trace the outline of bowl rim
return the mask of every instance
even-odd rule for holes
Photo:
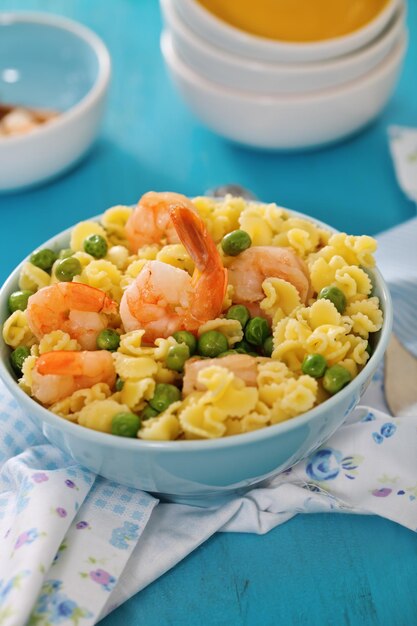
[[[190,27],[187,23],[183,22],[174,4],[169,0],[159,0],[164,16],[168,16],[167,22],[168,30],[173,33],[178,32],[180,38],[187,40],[188,45],[195,47],[203,54],[210,58],[213,63],[219,63],[226,62],[239,70],[243,65],[251,71],[261,72],[272,75],[277,72],[288,75],[308,73],[318,75],[327,71],[342,70],[353,63],[363,60],[386,45],[386,39],[393,37],[392,45],[394,45],[396,38],[400,36],[401,24],[405,22],[406,12],[405,0],[401,0],[398,7],[384,29],[371,41],[363,47],[342,56],[321,61],[288,63],[276,61],[269,61],[258,59],[247,59],[237,55],[228,50],[216,47],[208,41],[199,37]]]
[[[109,52],[103,41],[96,33],[86,26],[74,20],[59,15],[40,12],[22,11],[18,12],[0,12],[0,28],[18,23],[25,23],[46,26],[60,30],[68,31],[86,43],[96,56],[98,64],[98,71],[94,82],[90,89],[81,99],[68,109],[59,114],[53,123],[40,125],[27,134],[7,137],[0,142],[0,148],[15,145],[34,140],[41,135],[49,134],[84,114],[95,102],[103,97],[107,89],[111,74],[111,60]]]
[[[180,0],[179,5],[183,5],[185,12],[197,14],[197,19],[206,22],[212,30],[217,29],[221,35],[233,40],[239,45],[248,45],[253,48],[257,46],[258,50],[274,52],[278,51],[287,52],[292,52],[296,50],[308,53],[332,51],[335,45],[354,44],[355,41],[360,45],[369,32],[370,37],[388,20],[399,4],[399,0],[388,0],[385,6],[369,21],[365,23],[362,27],[344,35],[314,42],[292,42],[281,40],[276,40],[249,33],[232,25],[216,16],[195,0]]]
[[[234,89],[218,84],[199,74],[185,63],[179,55],[173,42],[172,35],[169,31],[165,30],[161,33],[160,44],[163,56],[169,66],[174,66],[176,72],[180,74],[189,83],[193,84],[194,88],[213,94],[217,97],[243,100],[254,105],[271,106],[282,104],[302,104],[306,106],[321,101],[326,101],[344,94],[359,91],[365,86],[369,87],[383,75],[391,70],[403,57],[408,44],[408,31],[404,25],[400,35],[384,59],[375,67],[365,74],[343,84],[317,91],[290,94],[286,93],[280,94],[255,93]]]
[[[60,417],[38,403],[21,389],[5,365],[4,361],[0,358],[0,378],[15,398],[25,406],[30,404],[34,411],[38,411],[42,422],[58,428],[65,434],[72,435],[85,441],[123,450],[143,450],[164,451],[182,454],[199,450],[222,449],[261,441],[266,438],[298,428],[319,416],[324,405],[328,411],[339,405],[339,400],[349,395],[352,390],[352,385],[357,389],[361,389],[367,378],[370,364],[375,365],[382,359],[390,337],[393,321],[393,306],[388,286],[378,269],[375,267],[371,270],[380,291],[384,319],[376,349],[361,371],[349,384],[336,394],[312,409],[298,416],[268,427],[253,431],[221,438],[202,440],[168,441],[153,441],[125,438],[87,428]],[[12,285],[17,281],[21,267],[30,258],[29,254],[9,275],[0,290],[0,303],[6,302]],[[315,224],[334,233],[340,232],[324,222],[300,212],[282,207],[293,216],[310,220]],[[40,245],[44,247],[54,247],[58,239],[69,237],[74,224]],[[101,220],[102,214],[87,219],[93,221]],[[6,346],[2,336],[0,340]]]

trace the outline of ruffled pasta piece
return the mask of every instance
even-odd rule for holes
[[[121,245],[115,245],[109,248],[106,256],[106,260],[110,262],[116,266],[120,270],[124,270],[128,264],[128,260],[130,255],[129,250],[125,246]]]
[[[212,366],[201,370],[198,374],[198,382],[208,390],[204,393],[193,392],[189,395],[187,405],[179,414],[179,420],[182,428],[187,437],[214,438],[223,436],[226,431],[225,422],[227,418],[242,418],[255,409],[258,399],[258,390],[253,387],[246,387],[242,380],[234,376],[232,372],[220,366]]]
[[[336,233],[331,236],[328,243],[329,247],[333,248],[333,253],[341,256],[346,260],[347,264],[354,265],[360,265],[367,268],[374,267],[375,263],[374,254],[377,248],[377,243],[375,239],[366,235],[356,236],[343,233]]]
[[[160,250],[160,246],[157,244],[148,244],[150,245],[145,245],[139,248],[137,252],[137,256],[139,259],[150,260],[155,260],[157,257],[158,253]]]
[[[285,363],[278,361],[273,361],[267,360],[267,361],[258,365],[257,383],[259,390],[272,384],[280,384],[292,375]]]
[[[234,289],[232,284],[228,284],[226,290],[222,306],[222,311],[225,311],[232,306]]]
[[[274,343],[275,350],[285,341],[288,340],[303,343],[306,341],[311,334],[312,330],[305,320],[286,318],[277,323],[273,333]],[[273,352],[273,359],[275,357]]]
[[[120,282],[120,286],[124,289],[136,278],[147,262],[147,259],[136,259],[131,262],[125,270]]]
[[[117,351],[113,356],[115,364],[116,373],[124,380],[129,379],[129,378],[139,380],[151,377],[157,372],[157,366],[155,360],[149,356],[133,357],[125,355]]]
[[[101,236],[106,240],[106,232],[100,224],[96,222],[92,221],[84,221],[80,222],[72,229],[70,241],[70,248],[75,251],[84,251],[84,242],[85,238],[91,235],[96,234]]]
[[[259,204],[251,203],[243,210],[239,218],[240,228],[248,232],[251,237],[253,245],[258,246],[273,245],[273,240],[276,235],[282,231],[284,223],[287,217],[286,213],[282,208],[278,207],[274,204]]]
[[[258,401],[254,410],[249,413],[239,421],[229,417],[225,422],[226,428],[225,436],[241,433],[251,432],[265,427],[269,425],[271,415],[271,411],[264,402]],[[238,431],[237,429],[239,424],[240,430]]]
[[[322,354],[330,366],[345,358],[346,354],[349,352],[350,346],[349,342],[344,340],[346,332],[344,326],[337,326],[329,324],[325,324],[315,329],[306,342],[306,347],[309,353]]]
[[[270,421],[272,425],[294,417],[303,413],[311,409],[315,403],[318,391],[318,384],[316,380],[309,376],[303,375],[296,379],[290,379],[281,385],[280,396],[273,405],[271,409],[271,414]]]
[[[203,333],[214,330],[225,335],[228,341],[229,347],[242,340],[243,338],[243,331],[240,322],[237,320],[222,318],[216,318],[216,319],[208,321],[201,326],[198,331],[199,338]]]
[[[80,345],[75,339],[71,339],[70,335],[60,330],[55,330],[43,336],[39,343],[39,354],[43,354],[48,352],[65,350],[70,351],[76,351],[81,349]]]
[[[155,381],[158,383],[174,384],[182,379],[181,378],[180,374],[164,366],[163,362],[157,360],[156,364],[157,366],[157,370],[154,376]]]
[[[52,412],[62,417],[71,421],[77,421],[79,412],[86,406],[97,400],[103,400],[107,398],[111,395],[110,387],[104,383],[97,383],[97,384],[87,389],[81,389],[76,391],[68,397],[61,400],[49,407]]]
[[[174,337],[171,336],[167,338],[159,338],[155,340],[154,357],[157,360],[161,361],[165,361],[167,357],[169,351],[171,347],[177,346],[178,344]]]
[[[357,363],[354,359],[348,358],[345,359],[339,362],[339,366],[340,365],[344,367],[348,370],[352,377],[352,379],[356,377],[358,373],[359,369]]]
[[[144,421],[141,428],[138,433],[138,438],[146,440],[158,440],[167,441],[177,439],[181,431],[178,418],[175,413],[176,413],[181,405],[181,402],[174,402],[165,411],[158,416]]]
[[[51,276],[45,271],[29,262],[25,262],[22,267],[19,278],[19,288],[22,290],[29,290],[35,292],[40,289],[44,287],[49,285],[51,281]]]
[[[367,339],[370,333],[376,332],[381,329],[383,322],[383,314],[379,307],[379,299],[376,297],[372,297],[368,299],[349,303],[345,313],[352,319],[353,325],[352,330],[355,333],[366,339]]]
[[[368,295],[372,289],[372,283],[367,273],[362,269],[356,266],[347,264],[341,256],[334,256],[328,261],[321,257],[315,260],[310,269],[311,282],[314,289],[317,293],[324,287],[331,285],[338,286],[348,298],[358,294]]]
[[[368,343],[367,340],[352,334],[348,334],[345,339],[350,344],[350,348],[346,354],[346,359],[351,360],[356,364],[361,366],[365,364],[369,358],[369,355],[367,351],[367,347]]]
[[[156,255],[156,260],[163,262],[188,272],[190,274],[192,274],[194,270],[194,264],[191,258],[182,244],[173,244],[169,245],[165,245]]]
[[[300,298],[297,290],[291,283],[279,278],[272,277],[264,280],[262,284],[262,288],[266,297],[260,302],[260,306],[263,311],[272,318],[272,326],[274,327],[278,321],[292,313],[300,304]]]
[[[230,195],[226,195],[224,199],[217,199],[206,197],[195,197],[192,201],[198,212],[204,221],[210,234],[216,243],[220,241],[226,233],[238,229],[239,225],[238,219],[240,214],[245,208],[247,204],[243,198],[234,197]]]
[[[152,378],[145,378],[141,380],[132,380],[128,379],[124,381],[123,387],[120,393],[120,398],[122,403],[127,405],[132,410],[139,410],[144,400],[149,400],[153,397],[155,388],[155,380]]]
[[[107,293],[110,297],[119,302],[120,302],[122,295],[122,289],[120,285],[122,276],[122,274],[114,264],[104,259],[91,261],[83,270],[80,277],[80,281],[86,284],[99,289]]]
[[[13,348],[20,346],[24,346],[31,347],[36,341],[36,339],[29,327],[26,316],[24,311],[17,310],[10,315],[6,320],[3,325],[2,333],[5,343]]]
[[[224,436],[226,432],[226,427],[225,423],[226,417],[223,411],[218,408],[211,405],[206,405],[198,402],[189,406],[181,412],[179,416],[180,424],[185,433],[187,438],[207,438],[205,439],[218,438]]]
[[[282,230],[273,240],[273,245],[278,246],[292,247],[302,259],[308,254],[316,250],[320,244],[321,240],[321,232],[313,223],[303,219],[290,217],[282,224]]]
[[[146,330],[141,329],[139,330],[131,331],[125,334],[121,335],[120,340],[118,351],[129,356],[147,356],[154,355],[155,349],[151,347],[142,346],[142,340]]]
[[[102,400],[96,400],[84,406],[80,411],[78,415],[78,423],[82,426],[95,430],[108,433],[111,433],[112,420],[115,415],[122,412],[129,412],[129,407],[112,399],[106,399]]]
[[[37,357],[38,356],[30,355],[23,361],[22,370],[22,376],[18,382],[19,387],[29,395],[32,395],[32,388],[33,380],[32,373],[36,363]]]
[[[126,223],[133,210],[130,206],[117,205],[106,210],[101,220],[102,224],[106,231],[109,242],[113,245],[127,245],[127,241],[125,229]]]
[[[338,326],[341,325],[341,316],[332,301],[325,299],[319,299],[309,307],[305,309],[304,317],[307,321],[310,327],[314,330],[321,326],[326,325]],[[300,310],[300,314],[303,315],[303,314]]]

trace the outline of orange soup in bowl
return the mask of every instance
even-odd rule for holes
[[[276,40],[291,42],[314,42],[343,36],[359,29],[375,18],[383,9],[387,5],[389,0],[198,0],[206,9],[222,20],[239,29],[258,36]]]

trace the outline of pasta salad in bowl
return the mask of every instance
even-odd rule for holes
[[[277,206],[229,196],[222,198],[197,197],[191,200],[180,194],[147,192],[134,207],[115,205],[98,218],[81,222],[35,251],[15,270],[1,290],[3,333],[1,376],[25,410],[53,443],[69,452],[79,462],[106,477],[180,501],[207,501],[247,488],[291,466],[327,439],[353,409],[383,356],[391,328],[391,304],[384,281],[374,266],[375,239],[340,233],[301,214]]]

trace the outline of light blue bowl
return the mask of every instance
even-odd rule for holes
[[[392,325],[392,304],[388,289],[380,273],[376,270],[371,272],[375,293],[380,299],[384,315],[383,329],[376,334],[373,354],[359,375],[346,387],[321,405],[294,419],[250,433],[212,440],[165,442],[151,442],[121,438],[81,427],[55,415],[35,402],[18,387],[9,362],[10,350],[1,339],[0,376],[27,415],[33,420],[52,443],[68,453],[78,462],[93,471],[117,482],[157,494],[164,499],[204,506],[212,505],[238,492],[247,490],[293,465],[319,447],[342,424],[358,402],[381,361],[388,343]],[[7,304],[9,294],[18,288],[20,265],[12,273],[0,291],[0,319],[2,323],[9,314]],[[68,247],[71,228],[48,241],[43,245],[57,250]],[[291,212],[295,216],[308,217],[299,213]],[[330,227],[317,221],[321,227]]]
[[[90,30],[82,25],[62,17],[39,13],[0,13],[0,93],[2,103],[57,110],[61,114],[57,119],[25,135],[10,137],[0,140],[0,190],[13,190],[46,180],[68,168],[85,153],[96,136],[103,111],[103,107],[110,76],[110,59],[106,48],[101,40]]]

